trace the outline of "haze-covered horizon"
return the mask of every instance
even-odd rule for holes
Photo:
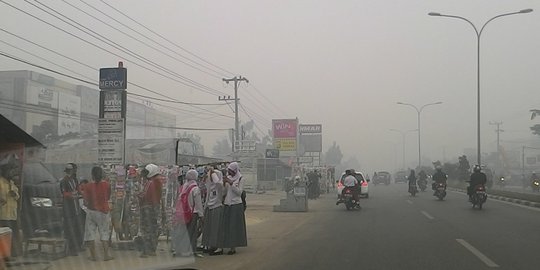
[[[73,37],[0,2],[0,28],[67,55],[92,67],[113,67],[121,60],[128,69],[128,79],[162,94],[184,102],[219,103],[218,96],[235,94],[232,87],[221,80],[238,74],[247,77],[251,83],[241,85],[239,94],[244,110],[240,110],[242,122],[254,118],[259,134],[271,128],[271,119],[298,118],[302,123],[323,125],[324,152],[335,140],[346,157],[356,156],[368,172],[401,165],[401,135],[389,129],[412,130],[417,129],[417,115],[413,108],[396,104],[400,102],[420,105],[439,101],[444,103],[426,108],[421,114],[422,155],[431,160],[454,159],[467,148],[476,148],[476,38],[472,27],[462,20],[427,16],[430,11],[466,17],[479,27],[487,20],[499,14],[533,8],[535,12],[504,17],[491,22],[483,31],[481,42],[482,153],[496,152],[496,127],[488,123],[502,120],[501,144],[514,152],[521,147],[515,143],[528,143],[539,138],[531,134],[530,127],[539,122],[530,119],[530,109],[540,108],[539,76],[540,70],[540,2],[491,0],[469,1],[359,1],[353,0],[331,1],[250,1],[246,0],[216,1],[114,1],[84,0],[90,5],[198,63],[187,62],[205,71],[198,70],[160,53],[74,9],[79,8],[180,59],[185,59],[134,33],[80,1],[47,1],[42,3],[94,31],[203,86],[192,88],[150,72],[138,65],[154,68],[63,23],[24,1],[2,1],[69,31]],[[229,106],[206,107],[219,115],[184,106],[182,112],[163,109],[177,115],[177,126],[204,128],[233,128],[234,114]],[[76,72],[98,81],[98,71],[67,60],[0,31],[1,40],[36,54],[69,69],[62,71],[77,77]],[[50,75],[75,84],[83,84],[3,57],[1,70],[30,70]],[[412,132],[406,136],[406,166],[415,166],[418,158],[416,133]],[[60,69],[3,43],[1,51],[43,66]],[[228,136],[225,131],[199,132],[209,156],[216,140]],[[115,7],[132,18],[182,47],[175,47],[108,7],[103,1]],[[122,56],[112,55],[86,43],[73,36],[86,39]],[[129,92],[155,97],[159,96],[131,86]],[[34,1],[28,1],[50,12],[47,8]],[[199,112],[186,114],[185,110]]]

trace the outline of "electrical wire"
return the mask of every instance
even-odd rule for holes
[[[132,21],[143,28],[164,40],[168,42],[174,46],[189,54],[206,63],[227,73],[230,75],[236,75],[236,73],[227,70],[214,64],[195,54],[186,49],[167,38],[146,26],[142,24],[137,20],[134,19],[126,14],[120,10],[109,4],[105,1],[103,0],[99,0],[103,3],[120,14]],[[83,3],[85,1],[79,0]]]
[[[39,105],[32,105],[19,102],[11,101],[14,103],[7,103],[0,99],[0,107],[8,109],[49,116],[53,117],[57,117],[66,119],[81,120],[85,120],[96,121],[100,119],[96,116],[83,116],[79,114],[72,114],[60,112],[55,109],[51,108],[48,111],[47,108],[42,108],[36,107]],[[127,126],[139,126],[161,128],[175,129],[180,130],[203,131],[229,131],[231,128],[208,128],[186,127],[179,127],[169,126],[171,127],[156,125],[132,125]]]
[[[40,18],[34,15],[8,3],[3,0],[0,0],[0,2],[13,8],[23,13],[52,27],[73,37],[108,53],[114,55],[118,57],[123,58],[122,56],[109,50],[104,48],[74,34],[73,34],[66,30],[59,27]],[[211,94],[213,94],[210,91],[203,89],[171,77],[158,72],[136,62],[132,61],[133,64],[144,69],[156,74],[194,89]],[[220,91],[214,90],[218,93],[222,93]]]
[[[118,23],[134,32],[142,36],[156,44],[178,55],[183,58],[201,66],[209,70],[214,73],[213,74],[207,71],[201,69],[193,65],[175,57],[135,37],[125,32],[101,19],[78,7],[72,4],[65,0],[61,0],[65,3],[77,10],[98,21],[123,34],[128,37],[169,57],[192,68],[200,71],[206,74],[216,78],[221,78],[221,73],[200,64],[178,53],[147,37],[141,33],[121,22],[115,18],[102,11],[88,3],[81,1],[88,6],[101,14]]]
[[[55,70],[38,65],[17,57],[5,53],[1,51],[0,50],[0,55],[32,66],[63,76],[94,86],[98,86],[98,84],[69,75]],[[196,107],[193,105],[185,102],[182,104],[186,104],[198,109],[220,116],[223,116],[228,118],[232,118],[231,116],[225,115],[211,111],[206,109]],[[188,112],[197,113],[201,113],[203,112],[199,112],[189,111]],[[142,88],[153,92],[155,91],[150,90],[146,88]],[[152,99],[152,97],[148,97],[146,96],[144,97]],[[162,95],[156,92],[155,92],[157,94]],[[130,94],[129,91],[128,94]],[[138,95],[141,96],[143,95]],[[179,102],[181,101],[176,101]]]
[[[98,40],[143,62],[171,75],[175,76],[184,80],[194,85],[198,89],[209,94],[213,94],[210,92],[214,92],[220,94],[224,94],[218,90],[213,89],[188,78],[173,71],[121,45],[117,43],[95,31],[79,23],[75,20],[36,0],[33,0],[36,2],[55,13],[59,15],[59,16],[55,15],[48,11],[32,3],[28,0],[23,0],[27,3],[57,19],[92,37]],[[25,11],[24,13],[29,15],[56,28],[65,32],[64,30],[54,25],[49,24],[43,20],[33,16]],[[74,23],[71,23],[59,17],[60,16]],[[69,33],[68,34],[73,36],[73,34]],[[81,27],[85,29],[84,31]],[[72,24],[75,23],[76,25]]]

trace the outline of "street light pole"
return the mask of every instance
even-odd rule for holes
[[[402,136],[402,169],[405,169],[405,146],[406,134],[409,132],[416,131],[418,130],[409,130],[405,131],[394,129],[390,129],[390,131],[392,131],[399,132]]]
[[[517,12],[513,12],[509,13],[501,14],[493,17],[486,22],[484,24],[480,30],[469,20],[461,16],[449,15],[433,12],[428,13],[429,16],[435,16],[453,18],[463,20],[469,23],[473,28],[476,34],[477,40],[477,162],[480,167],[481,163],[481,133],[480,120],[481,122],[480,113],[480,39],[481,35],[483,31],[487,24],[496,19],[505,16],[520,14],[529,13],[533,11],[533,9],[524,9]]]
[[[420,115],[424,108],[428,106],[442,104],[442,102],[438,102],[430,103],[424,105],[419,108],[416,106],[412,104],[400,102],[397,102],[397,104],[402,105],[410,106],[416,110],[417,114],[417,119],[418,139],[418,166],[420,169],[421,165],[421,126],[420,122],[421,120]]]

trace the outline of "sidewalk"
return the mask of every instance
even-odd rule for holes
[[[17,258],[7,264],[7,270],[46,270],[44,269],[57,270],[72,269],[81,270],[130,269],[128,270],[147,269],[155,269],[159,265],[158,269],[184,266],[196,263],[194,258],[176,258],[171,256],[170,249],[170,244],[161,236],[159,243],[156,257],[143,258],[139,258],[139,252],[135,250],[113,250],[112,254],[115,258],[115,260],[105,262],[101,261],[95,262],[89,261],[87,252],[80,253],[78,257],[66,257],[53,261],[37,258]],[[259,194],[247,194],[246,225],[248,228],[248,238],[251,245],[252,237],[252,228],[256,227],[272,219],[273,215],[273,205],[278,204],[280,199],[285,197],[284,191],[266,191],[265,193]],[[98,254],[101,249],[97,246]],[[43,251],[48,251],[45,247]]]

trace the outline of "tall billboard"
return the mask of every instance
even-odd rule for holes
[[[281,152],[296,152],[297,148],[297,142],[298,120],[296,119],[276,119],[272,121],[272,127],[274,143],[274,147]]]
[[[299,124],[300,142],[301,148],[306,152],[322,152],[322,124]]]

